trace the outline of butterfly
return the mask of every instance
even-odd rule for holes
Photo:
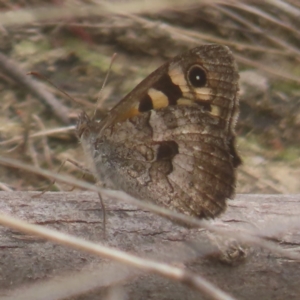
[[[238,84],[239,75],[232,53],[226,46],[211,44],[197,47],[168,61],[152,73],[141,82],[100,120],[91,119],[84,111],[78,118],[77,133],[94,174],[105,187],[123,191],[142,200],[146,200],[182,213],[200,218],[213,218],[226,209],[226,200],[234,197],[236,181],[236,169],[241,163],[235,144],[235,127],[239,113]]]

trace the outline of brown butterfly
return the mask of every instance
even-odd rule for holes
[[[147,77],[115,106],[102,121],[91,120],[84,112],[80,115],[77,127],[77,132],[95,175],[107,187],[124,191],[131,195],[143,200],[149,200],[155,203],[192,216],[209,218],[218,215],[226,208],[226,199],[233,197],[236,183],[236,168],[242,163],[235,149],[235,126],[238,115],[238,73],[232,53],[227,47],[219,45],[202,45],[170,60]]]

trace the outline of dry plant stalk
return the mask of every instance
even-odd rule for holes
[[[233,237],[239,242],[261,247],[272,252],[273,254],[277,254],[283,257],[298,261],[300,261],[300,254],[295,251],[288,251],[279,246],[273,244],[263,237],[261,237],[261,232],[241,230],[237,231],[234,227],[233,229],[227,228],[220,228],[215,226],[208,221],[196,219],[161,207],[153,204],[138,200],[131,196],[121,191],[104,189],[89,183],[67,176],[59,174],[46,170],[27,165],[16,160],[2,157],[0,155],[0,164],[20,169],[46,177],[52,180],[54,179],[67,184],[98,193],[109,198],[125,202],[146,210],[153,212],[153,213],[163,217],[168,218],[180,224],[184,224],[187,226],[197,228],[203,228],[210,231],[224,236]],[[290,226],[285,229],[290,231]]]
[[[200,276],[184,269],[159,262],[149,260],[111,248],[105,246],[100,244],[96,244],[67,234],[58,232],[41,226],[30,224],[7,215],[0,214],[0,223],[3,225],[30,235],[32,235],[79,250],[113,260],[144,271],[153,273],[182,283],[208,296],[212,299],[221,300],[235,300],[230,295],[224,292]]]

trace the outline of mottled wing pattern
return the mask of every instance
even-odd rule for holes
[[[79,119],[78,132],[86,152],[91,159],[91,166],[98,178],[112,188],[123,190],[132,195],[144,200],[149,200],[180,212],[199,217],[214,217],[226,208],[226,200],[234,195],[236,176],[235,168],[242,162],[235,151],[235,134],[234,129],[238,113],[238,74],[232,54],[227,47],[218,45],[206,45],[195,48],[184,54],[176,57],[152,73],[143,81],[116,106],[111,111],[105,119],[100,122],[92,121],[83,113]]]

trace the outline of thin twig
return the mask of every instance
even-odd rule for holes
[[[0,69],[1,69],[18,83],[25,87],[28,91],[38,98],[42,103],[51,109],[56,117],[66,124],[70,123],[68,117],[69,113],[69,109],[63,105],[50,93],[43,87],[42,83],[39,83],[28,76],[26,74],[19,66],[16,62],[14,62],[2,53],[0,51]]]
[[[11,192],[14,190],[12,189],[6,184],[2,182],[0,182],[0,189],[4,191]]]
[[[71,131],[75,131],[76,126],[72,125],[71,126],[55,128],[51,129],[43,130],[29,135],[28,138],[39,138],[39,137],[55,135],[61,133],[65,133]],[[0,142],[0,146],[3,146],[13,144],[19,142],[23,140],[23,138],[22,136],[18,136],[11,139]]]
[[[48,239],[47,240],[92,254],[111,259],[124,264],[152,273],[177,281],[192,288],[197,291],[202,293],[208,296],[212,299],[221,300],[234,300],[234,298],[217,287],[199,275],[178,267],[148,259],[143,258],[112,248],[97,243],[97,244],[63,233],[41,226],[28,223],[7,215],[0,214],[0,223],[3,225],[28,234],[37,236]]]
[[[90,18],[93,16],[100,16],[109,15],[113,13],[118,14],[125,13],[147,13],[156,12],[173,7],[178,7],[200,3],[198,0],[159,0],[145,1],[135,0],[118,2],[118,5],[112,2],[98,0],[96,5],[60,5],[59,7],[55,6],[46,6],[30,9],[14,10],[7,12],[0,12],[0,23],[4,26],[20,25],[31,24],[37,22],[41,22],[49,20],[56,20],[85,17]],[[206,0],[207,3],[216,2],[215,0]]]
[[[53,169],[53,163],[52,161],[50,148],[48,144],[48,140],[46,135],[42,136],[42,141],[44,153],[45,159],[47,162],[50,169]],[[32,115],[32,116],[35,121],[36,121],[38,126],[41,130],[41,131],[46,130],[46,128],[41,119],[35,114]]]
[[[258,246],[266,249],[276,254],[293,260],[300,261],[300,254],[294,251],[286,250],[279,246],[261,237],[260,232],[245,230],[241,230],[237,231],[236,229],[228,228],[220,228],[204,220],[201,220],[184,215],[144,201],[141,201],[121,191],[103,189],[95,185],[72,178],[68,176],[59,174],[46,170],[36,168],[30,165],[25,164],[13,159],[0,156],[0,164],[28,171],[51,179],[55,179],[68,184],[77,186],[81,188],[96,192],[113,199],[119,200],[136,206],[140,208],[145,209],[163,217],[167,218],[182,224],[186,224],[192,227],[204,228],[210,231],[226,236],[234,236],[235,239],[241,242]]]
[[[81,270],[62,276],[52,276],[45,281],[38,281],[28,286],[21,287],[9,292],[8,295],[1,295],[1,300],[22,300],[26,299],[35,300],[54,300],[71,299],[76,298],[81,295],[81,296],[86,295],[92,291],[98,290],[101,288],[114,287],[134,279],[141,272],[133,272],[132,268],[122,266],[118,263],[112,264],[110,263],[104,266],[95,267],[91,270],[85,271]],[[50,291],[55,291],[55,293],[48,292]]]

